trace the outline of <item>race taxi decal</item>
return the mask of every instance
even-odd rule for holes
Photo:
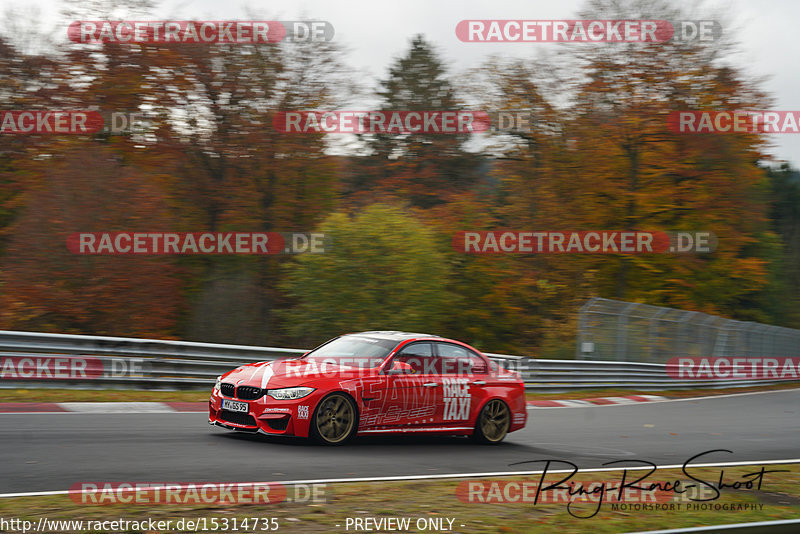
[[[443,387],[444,415],[443,419],[447,421],[452,420],[465,420],[469,418],[471,399],[469,391],[468,379],[464,378],[443,378]]]
[[[297,407],[298,413],[298,419],[308,419],[309,417],[309,406],[307,405],[300,405]]]

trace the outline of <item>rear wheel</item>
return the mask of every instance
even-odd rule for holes
[[[311,429],[313,438],[326,445],[338,445],[344,443],[354,434],[357,427],[357,417],[355,405],[349,396],[341,393],[332,393],[326,397],[318,404],[312,419]]]
[[[501,442],[507,434],[510,426],[510,411],[507,405],[501,400],[495,399],[488,402],[481,411],[476,422],[475,430],[472,436],[478,442],[494,444]]]

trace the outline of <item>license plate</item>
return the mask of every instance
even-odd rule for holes
[[[248,403],[229,400],[223,398],[222,403],[222,408],[229,411],[247,413],[249,412],[249,408]]]

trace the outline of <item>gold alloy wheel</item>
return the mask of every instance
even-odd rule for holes
[[[334,393],[323,400],[316,410],[315,423],[317,433],[321,439],[327,443],[332,444],[341,443],[349,437],[353,430],[355,423],[355,410],[351,401],[342,394]]]
[[[504,402],[495,399],[489,402],[482,411],[479,422],[481,435],[486,442],[496,443],[500,441],[507,435],[510,425],[510,414],[509,409]]]

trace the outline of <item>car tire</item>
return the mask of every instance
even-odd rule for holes
[[[506,403],[498,399],[492,399],[481,410],[476,421],[474,432],[471,437],[477,442],[487,444],[497,444],[501,442],[509,432],[511,417],[510,411]]]
[[[317,442],[326,445],[340,445],[348,441],[356,432],[358,425],[358,413],[354,402],[349,396],[343,393],[337,392],[326,396],[318,403],[310,422],[310,435]]]

